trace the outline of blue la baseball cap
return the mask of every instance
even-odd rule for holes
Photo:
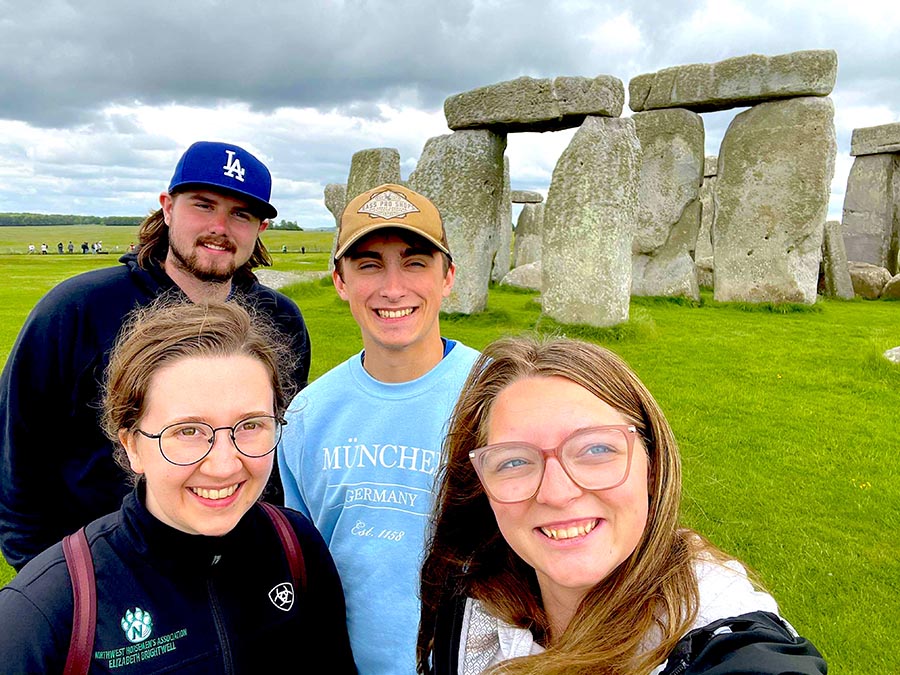
[[[199,141],[191,145],[184,153],[177,164],[168,188],[169,194],[195,186],[209,188],[231,194],[245,200],[265,218],[274,218],[278,212],[269,202],[271,195],[271,174],[265,165],[251,153],[237,145],[217,142]]]

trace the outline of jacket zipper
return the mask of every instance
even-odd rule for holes
[[[207,579],[207,586],[209,599],[219,641],[222,650],[223,666],[223,674],[229,675],[234,672],[233,668],[232,657],[226,627],[224,623],[213,580],[212,573]],[[212,563],[213,567],[218,561],[220,556],[214,556]]]

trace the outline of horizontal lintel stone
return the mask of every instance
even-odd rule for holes
[[[541,193],[534,191],[516,190],[512,190],[510,194],[510,199],[512,203],[539,203],[543,202],[543,196]]]
[[[562,76],[551,79],[536,79],[527,76],[482,87],[448,97],[443,104],[448,125],[451,130],[486,128],[498,133],[553,131],[580,126],[587,116],[620,117],[624,104],[624,85],[620,79],[605,74],[593,78],[574,76]]]
[[[896,122],[877,126],[858,128],[853,130],[851,142],[851,156],[856,156],[876,154],[900,153],[900,122]]]
[[[833,91],[837,73],[837,53],[833,50],[805,50],[770,57],[754,54],[727,59],[719,62],[694,64],[666,68],[654,73],[638,75],[629,81],[629,107],[635,112],[662,108],[681,107],[697,112],[709,112],[753,105],[762,102],[802,96],[827,96]]]

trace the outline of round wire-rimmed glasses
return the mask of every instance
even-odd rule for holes
[[[188,466],[202,461],[211,451],[215,442],[215,436],[218,431],[228,431],[233,444],[239,453],[249,458],[259,458],[267,455],[275,450],[280,440],[285,421],[273,416],[263,415],[244,418],[233,425],[215,428],[204,422],[194,421],[174,423],[166,426],[157,434],[148,433],[138,428],[134,430],[148,438],[157,440],[160,452],[166,461],[179,466]]]
[[[548,457],[556,457],[564,471],[575,484],[585,490],[605,490],[617,487],[626,481],[629,473],[634,443],[637,432],[634,425],[606,425],[581,429],[568,436],[557,448],[547,449],[522,441],[493,444],[470,451],[469,457],[488,496],[494,501],[502,503],[514,503],[531,499],[539,491]]]

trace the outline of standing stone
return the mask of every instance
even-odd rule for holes
[[[346,198],[348,202],[365,191],[386,183],[400,184],[401,180],[399,151],[393,148],[372,148],[358,151],[353,154],[347,183]]]
[[[680,296],[699,300],[697,273],[693,259],[700,223],[699,191],[704,169],[704,131],[702,118],[697,114],[681,108],[635,113],[632,117],[642,150],[642,161],[638,191],[637,226],[632,245],[632,296]]]
[[[335,218],[335,234],[332,242],[331,251],[328,262],[328,272],[334,271],[334,256],[337,246],[337,234],[340,224],[340,220],[344,209],[348,201],[346,196],[347,192],[347,188],[346,184],[336,184],[332,183],[326,185],[324,193],[324,200],[326,206]]]
[[[844,246],[844,240],[841,233],[841,223],[837,221],[827,221],[825,224],[823,246],[823,276],[825,294],[832,297],[851,299],[855,296],[849,271],[847,258]]]
[[[541,260],[542,235],[545,203],[525,203],[519,215],[514,235],[513,262],[514,268]]]
[[[542,301],[544,313],[561,322],[606,326],[616,325],[628,320],[631,285],[631,246],[637,219],[637,187],[640,174],[641,147],[636,135],[634,119],[588,117],[575,134],[555,166],[544,213],[542,256]]]
[[[492,266],[491,280],[498,284],[510,270],[512,238],[512,209],[510,183],[509,161],[508,157],[504,156],[504,168],[503,191],[501,195],[498,217],[497,243]]]
[[[695,252],[695,260],[698,264],[702,260],[707,261],[711,269],[713,256],[711,234],[715,217],[715,189],[717,178],[717,155],[705,156],[704,167],[704,177],[700,187],[699,194],[701,205],[701,216],[700,225]]]
[[[442,311],[470,314],[481,311],[486,307],[492,264],[492,239],[496,230],[504,183],[504,157],[506,137],[487,130],[466,130],[431,138],[426,142],[416,168],[409,177],[409,186],[431,199],[441,213],[453,258],[457,266],[454,288],[442,304]]]
[[[760,104],[734,117],[722,141],[716,190],[717,211],[713,234],[714,268],[714,296],[717,301],[788,302],[815,303],[818,273],[836,149],[832,102],[830,98],[803,97],[789,100]]]
[[[900,194],[895,195],[894,183],[900,176],[900,157],[889,154],[875,154],[856,157],[849,173],[843,207],[843,229],[845,246],[848,260],[865,262],[885,268],[894,273],[898,272],[897,263],[895,200],[900,199]]]

